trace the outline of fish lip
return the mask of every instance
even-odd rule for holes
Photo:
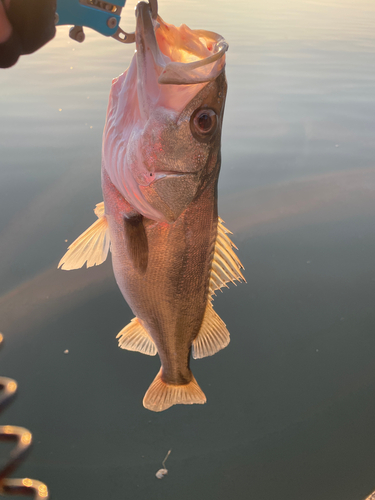
[[[152,13],[149,4],[142,1],[136,5],[136,25],[135,36],[136,52],[135,54],[137,66],[137,92],[140,115],[143,121],[147,121],[157,101],[160,90],[157,82],[163,66],[163,57],[159,49],[155,34],[155,29],[157,21],[152,19]]]
[[[159,54],[159,49],[155,34],[154,22],[152,18],[152,14],[150,4],[143,1],[139,1],[135,8],[136,22],[136,51],[144,56],[147,50],[150,49],[155,60]]]
[[[196,175],[199,173],[197,172],[187,172],[167,171],[158,171],[153,177],[153,182],[166,178],[171,178],[180,177],[188,175]]]

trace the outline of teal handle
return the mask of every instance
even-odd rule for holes
[[[58,15],[58,20],[57,25],[72,25],[89,27],[106,36],[111,36],[115,34],[119,25],[121,8],[124,7],[126,0],[110,0],[110,4],[119,7],[118,13],[115,13],[97,8],[96,7],[81,3],[79,0],[57,0],[57,5],[56,12]],[[116,24],[113,19],[109,22],[110,26],[109,28],[108,21],[112,18],[116,19]],[[99,2],[102,4],[105,2]]]

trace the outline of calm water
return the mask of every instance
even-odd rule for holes
[[[0,355],[1,375],[15,378],[19,384],[18,398],[0,417],[1,423],[26,426],[34,433],[35,447],[17,475],[37,478],[47,483],[55,500],[149,499],[328,500],[362,500],[375,489],[375,3],[371,0],[298,0],[182,1],[160,0],[160,14],[167,22],[216,31],[226,37],[230,45],[227,60],[228,94],[223,137],[223,163],[220,181],[220,214],[234,234],[248,283],[226,291],[215,299],[215,308],[231,331],[231,345],[213,357],[192,362],[193,373],[209,399],[205,406],[175,407],[158,415],[142,408],[142,397],[159,369],[159,360],[118,349],[115,335],[133,316],[116,286],[109,262],[95,269],[65,272],[55,269],[68,244],[94,221],[93,207],[101,201],[100,176],[101,138],[111,80],[127,67],[134,49],[88,31],[83,45],[69,40],[66,27],[60,28],[56,39],[33,56],[22,58],[15,68],[0,72],[0,328],[6,339]],[[159,482],[154,475],[169,448],[168,477]],[[123,29],[134,28],[133,1],[124,10]]]

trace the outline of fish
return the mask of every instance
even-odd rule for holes
[[[158,354],[161,362],[160,370],[144,396],[143,405],[149,410],[159,412],[177,404],[204,404],[206,397],[190,370],[190,357],[201,358],[212,355],[229,345],[230,336],[225,324],[213,308],[212,302],[216,291],[238,281],[245,281],[241,264],[223,221],[218,215],[218,181],[221,164],[221,135],[227,86],[225,71],[225,54],[229,45],[220,35],[206,30],[193,30],[184,25],[176,27],[163,21],[159,14],[154,20],[148,2],[139,2],[136,8],[135,53],[128,69],[112,81],[102,144],[102,168],[101,175],[103,199],[95,208],[96,222],[71,244],[57,267],[68,270],[98,265],[105,261],[110,250],[114,275],[119,289],[136,317],[117,334],[121,348],[153,356]]]

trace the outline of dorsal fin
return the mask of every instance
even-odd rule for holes
[[[228,281],[236,284],[235,281],[246,281],[241,271],[244,267],[234,252],[232,247],[237,248],[226,234],[232,234],[228,229],[224,227],[224,221],[219,217],[216,238],[210,276],[209,287],[209,298],[200,330],[192,345],[192,352],[193,358],[202,358],[207,356],[211,356],[228,345],[230,341],[230,335],[225,324],[213,309],[211,301],[216,290],[227,286]]]
[[[102,263],[106,260],[110,246],[110,239],[107,220],[105,215],[104,202],[97,204],[94,211],[99,219],[93,224],[83,233],[69,246],[67,251],[58,264],[58,268],[65,270],[80,269],[87,261],[87,267],[91,267]]]
[[[241,271],[244,267],[232,249],[237,248],[227,235],[228,234],[232,234],[224,225],[224,221],[219,217],[218,222],[217,235],[214,249],[214,253],[211,270],[209,288],[210,295],[214,294],[216,290],[227,286],[228,281],[236,284],[235,281],[246,281]]]
[[[131,320],[131,322],[122,329],[118,334],[116,338],[119,338],[119,348],[126,349],[132,351],[137,351],[144,354],[153,356],[157,354],[157,350],[156,346],[154,342],[141,323],[139,319],[136,317]]]
[[[214,354],[228,345],[230,341],[230,336],[225,324],[214,310],[210,301],[209,301],[207,305],[205,313],[200,330],[192,345],[192,355],[194,359],[210,356]]]

